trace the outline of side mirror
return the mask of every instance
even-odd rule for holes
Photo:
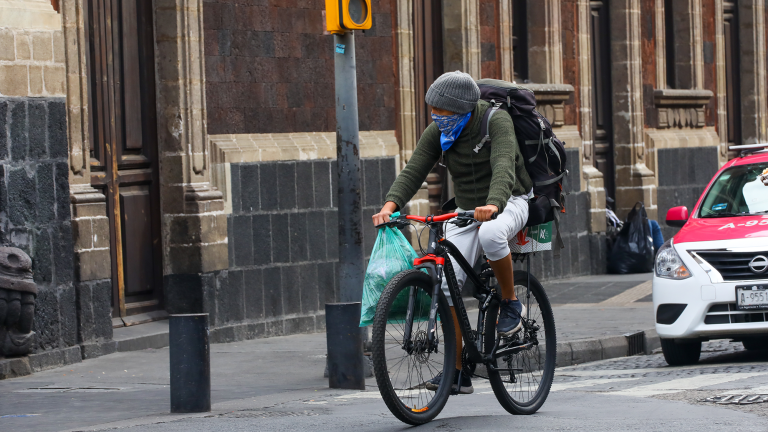
[[[670,208],[666,215],[666,225],[673,227],[683,227],[688,219],[689,217],[689,212],[686,206],[682,206]]]

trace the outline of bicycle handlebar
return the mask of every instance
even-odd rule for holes
[[[474,210],[470,211],[462,212],[457,212],[449,213],[437,216],[429,216],[423,217],[411,215],[405,215],[405,218],[409,220],[413,220],[424,223],[439,222],[443,222],[457,217],[474,218],[475,211]],[[495,212],[491,218],[493,220],[497,218],[499,212]]]

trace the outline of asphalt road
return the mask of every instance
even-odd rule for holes
[[[768,393],[768,352],[758,353],[744,351],[739,342],[715,341],[706,344],[699,364],[688,367],[668,367],[660,354],[615,359],[558,369],[550,398],[537,414],[530,416],[511,416],[499,406],[487,382],[474,379],[475,395],[452,397],[439,417],[418,430],[457,431],[462,430],[587,431],[720,431],[726,428],[753,431],[768,431],[768,403],[729,404],[727,400],[758,400],[755,395]],[[333,430],[396,431],[410,428],[390,415],[372,381],[369,389],[363,392],[335,391],[324,388],[311,388],[218,403],[212,413],[187,417],[158,415],[74,430],[106,430],[114,428],[131,432],[152,431],[276,431]]]

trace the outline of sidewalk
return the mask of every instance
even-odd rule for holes
[[[121,352],[61,368],[41,372],[25,377],[0,381],[0,430],[96,430],[165,421],[190,416],[169,414],[168,348],[148,348],[137,351]],[[555,317],[558,330],[558,366],[627,355],[629,346],[624,334],[647,330],[644,336],[647,351],[659,345],[654,331],[652,305],[648,301],[650,275],[586,277],[546,283],[545,287],[555,307]],[[311,400],[314,395],[329,393],[327,379],[323,377],[326,348],[325,334],[319,333],[211,345],[213,412],[251,407],[272,406],[289,400]],[[163,345],[163,323],[153,323],[147,343]],[[142,339],[122,339],[120,343],[125,349],[142,347]],[[375,379],[369,378],[367,384],[375,390]]]

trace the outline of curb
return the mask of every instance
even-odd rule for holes
[[[654,328],[640,332],[626,334],[626,335],[584,339],[557,343],[557,356],[556,367],[563,367],[581,364],[588,362],[624,357],[640,354],[650,355],[652,351],[660,346],[660,339]],[[637,352],[632,352],[632,338],[642,339],[642,349]]]

